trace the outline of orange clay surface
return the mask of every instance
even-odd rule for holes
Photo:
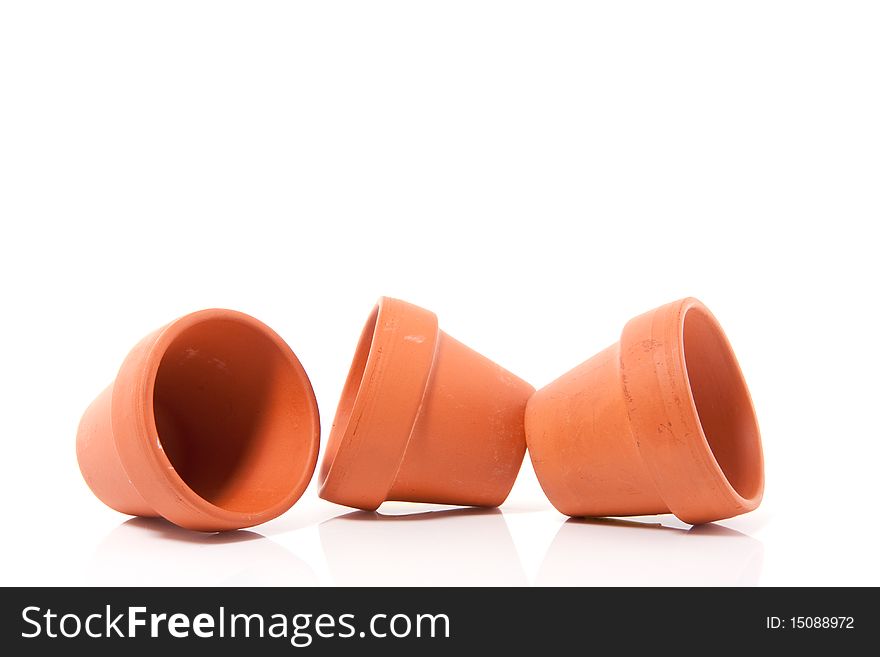
[[[529,452],[540,483],[556,509],[570,516],[625,516],[672,512],[685,522],[696,524],[730,517],[756,509],[762,498],[764,483],[763,457],[759,430],[748,390],[733,352],[719,324],[704,305],[691,297],[662,306],[627,322],[619,341],[535,393],[528,404],[525,421]]]
[[[397,299],[381,298],[364,327],[340,401],[320,471],[320,496],[328,501],[374,511],[384,500],[393,500],[496,507],[508,496],[525,453],[524,408],[535,388],[439,330],[437,317],[431,312]]]
[[[183,527],[206,531],[226,530],[250,526],[270,520],[290,508],[302,496],[316,465],[320,435],[318,409],[309,379],[292,350],[269,328],[252,317],[234,311],[214,309],[189,314],[148,335],[130,351],[113,383],[89,406],[81,421],[77,437],[77,457],[84,478],[96,496],[113,509],[132,515],[161,516]]]

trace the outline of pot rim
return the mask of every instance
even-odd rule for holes
[[[651,473],[658,490],[672,512],[682,520],[694,524],[742,514],[757,508],[764,494],[764,467],[760,431],[752,399],[734,352],[720,324],[708,308],[696,298],[689,297],[656,309],[627,323],[621,337],[621,371],[624,376],[624,395],[639,453]],[[714,453],[699,414],[687,365],[685,338],[685,320],[689,313],[699,313],[724,349],[728,368],[727,375],[732,376],[743,406],[740,412],[750,425],[742,439],[754,441],[746,449],[747,467],[756,469],[757,477],[750,495],[743,496],[733,484]],[[646,384],[662,403],[670,440],[659,438],[660,428],[647,422],[639,409],[641,395],[648,394],[646,387],[638,391],[634,373],[639,370],[651,380]],[[699,500],[682,492],[679,483],[683,480],[709,483],[700,487]],[[651,357],[639,361],[631,355],[640,351],[632,345],[647,347]],[[707,497],[716,512],[708,513],[700,509]]]
[[[437,351],[439,328],[437,317],[433,312],[394,298],[381,297],[364,325],[340,399],[319,473],[320,498],[366,510],[375,510],[384,502],[396,478],[424,399]]]
[[[284,513],[301,497],[313,475],[320,445],[320,422],[316,398],[310,381],[300,362],[288,344],[272,329],[252,316],[233,310],[213,308],[189,313],[171,322],[146,339],[143,352],[136,354],[141,346],[136,347],[120,368],[117,383],[132,366],[131,386],[117,394],[115,382],[112,404],[112,417],[114,441],[123,466],[131,481],[146,502],[165,518],[181,526],[204,531],[217,531],[247,527],[268,521]],[[233,511],[214,504],[201,496],[187,484],[177,472],[162,446],[155,420],[154,407],[155,384],[160,365],[170,345],[185,331],[197,325],[218,320],[235,322],[245,325],[269,340],[278,350],[296,375],[302,395],[306,397],[309,414],[303,421],[309,425],[309,449],[296,482],[282,499],[268,507],[254,511]],[[126,431],[117,431],[118,426],[125,427]],[[193,523],[192,514],[200,519]]]

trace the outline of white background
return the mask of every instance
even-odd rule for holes
[[[871,2],[466,2],[3,2],[0,6],[0,227],[3,547],[1,584],[359,584],[878,584],[878,398],[877,223],[880,213],[880,8]],[[377,518],[317,500],[314,484],[288,514],[251,530],[215,536],[186,533],[160,521],[129,521],[94,498],[80,477],[73,448],[77,423],[88,402],[110,382],[128,349],[147,332],[186,312],[215,305],[247,311],[275,328],[299,355],[315,386],[326,436],[360,329],[378,295],[400,297],[436,311],[444,330],[540,387],[616,340],[627,318],[676,298],[696,295],[717,314],[736,350],[752,392],[763,431],[767,478],[765,502],[755,513],[689,532],[671,516],[642,520],[649,524],[567,521],[544,499],[527,460],[509,501],[498,510]],[[437,510],[398,504],[379,509],[385,515]]]

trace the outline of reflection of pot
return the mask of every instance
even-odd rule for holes
[[[508,496],[525,454],[524,409],[533,387],[439,330],[437,317],[431,312],[396,299],[382,298],[364,327],[339,404],[320,471],[320,496],[328,501],[373,511],[386,500],[483,506],[497,506]]]
[[[628,321],[618,342],[532,395],[526,410],[525,424],[530,455],[541,485],[556,509],[570,516],[623,516],[671,513],[692,524],[727,518],[756,509],[762,497],[764,484],[763,455],[758,427],[748,390],[732,350],[718,322],[697,299],[684,299],[661,307]]]
[[[756,539],[731,529],[715,524],[698,525],[688,529],[624,520],[571,518],[562,525],[547,552],[539,571],[536,584],[543,586],[715,586],[756,585],[760,577],[763,560],[763,544]]]
[[[368,512],[355,512],[326,521],[319,526],[320,539],[334,582],[338,585],[396,586],[446,586],[461,585],[521,586],[526,584],[526,578],[502,513],[496,509],[454,509],[405,515],[384,515]]]
[[[293,352],[274,331],[252,317],[229,310],[205,310],[181,317],[143,339],[128,354],[114,382],[89,407],[81,421],[77,437],[77,456],[82,474],[95,495],[110,507],[130,515],[161,516],[185,528],[213,531],[251,526],[272,519],[287,510],[298,500],[310,480],[316,464],[320,433],[317,405],[308,377]]]
[[[132,518],[113,530],[98,546],[87,571],[88,585],[129,586],[210,586],[216,585],[313,586],[318,584],[317,577],[309,566],[280,545],[252,531],[242,530],[213,534],[192,533],[160,519]]]

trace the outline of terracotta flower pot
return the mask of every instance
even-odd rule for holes
[[[730,517],[756,509],[763,495],[764,477],[760,435],[749,392],[733,352],[717,320],[701,302],[690,298],[668,304],[628,321],[618,342],[535,393],[526,410],[526,431],[530,455],[539,480],[550,501],[560,512],[573,516],[618,516],[673,513],[685,522],[696,524]]]
[[[270,520],[287,510],[299,499],[315,470],[320,437],[318,409],[309,379],[292,350],[272,330],[254,318],[234,311],[214,309],[189,314],[148,335],[129,352],[114,382],[86,409],[77,434],[77,456],[82,474],[95,495],[111,508],[135,516],[161,516],[180,526],[203,531],[218,531],[252,526]]]
[[[497,507],[507,496],[519,470],[525,452],[524,407],[535,388],[439,330],[437,317],[431,312],[396,299],[382,298],[369,318],[361,336],[339,404],[320,472],[320,496],[328,501],[373,511],[385,500],[393,500]]]

